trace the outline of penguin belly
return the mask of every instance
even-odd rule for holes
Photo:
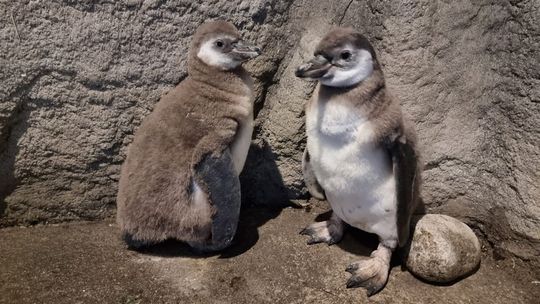
[[[385,149],[372,141],[373,130],[369,121],[351,113],[345,114],[337,109],[327,109],[323,112],[328,115],[307,122],[309,127],[307,147],[311,157],[312,166],[318,181],[326,193],[327,199],[336,215],[350,225],[370,233],[375,233],[382,239],[397,239],[397,220],[396,185],[393,173],[391,159]],[[339,113],[343,114],[339,121],[326,116]]]
[[[369,147],[351,147],[353,143],[343,147],[322,146],[318,154],[312,157],[317,178],[325,191],[328,201],[336,215],[350,225],[365,231],[379,235],[383,239],[397,239],[396,211],[397,212],[395,180],[391,168],[390,160],[383,148]]]

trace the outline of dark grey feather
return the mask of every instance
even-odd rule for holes
[[[235,235],[239,217],[241,203],[240,184],[239,179],[235,170],[231,154],[227,148],[222,155],[218,157],[214,156],[206,156],[201,163],[197,165],[195,177],[200,185],[208,195],[209,202],[213,207],[215,212],[212,218],[211,237],[211,241],[196,246],[198,250],[205,251],[215,251],[223,249],[229,246]]]
[[[410,220],[416,208],[417,202],[417,187],[416,183],[418,178],[417,174],[418,158],[413,146],[404,138],[398,138],[388,144],[387,147],[391,155],[393,166],[393,171],[396,183],[397,209],[397,217],[398,239],[400,247],[404,246],[408,240],[410,232]]]

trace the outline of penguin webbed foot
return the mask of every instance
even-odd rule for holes
[[[366,293],[368,297],[372,296],[382,290],[386,284],[388,279],[390,264],[391,250],[387,248],[381,249],[381,246],[372,253],[370,258],[352,263],[345,270],[352,275],[348,280],[346,284],[346,288],[354,288],[361,287],[366,289]]]
[[[338,219],[333,215],[331,219],[321,222],[317,222],[312,224],[301,231],[299,234],[309,236],[307,243],[309,245],[320,243],[327,243],[328,245],[332,245],[338,243],[342,239],[343,235],[343,222],[339,219]]]

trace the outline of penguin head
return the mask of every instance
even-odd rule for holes
[[[213,21],[202,24],[197,30],[194,36],[190,52],[190,56],[194,56],[202,63],[213,68],[226,71],[235,69],[247,60],[257,57],[262,52],[259,48],[242,40],[238,31],[235,26],[228,22],[224,21]]]
[[[374,69],[378,68],[377,58],[374,50],[372,46],[366,38],[352,28],[336,28],[327,34],[320,42],[316,48],[312,59],[298,67],[295,73],[297,77],[319,80],[324,85],[334,87],[349,87],[355,85],[371,76]]]

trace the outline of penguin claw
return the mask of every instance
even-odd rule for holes
[[[386,284],[388,277],[389,265],[383,261],[377,258],[371,258],[350,264],[350,265],[344,270],[352,275],[348,280],[346,284],[346,288],[354,288],[361,287],[366,289],[366,293],[369,298],[371,296],[382,290]]]
[[[323,240],[311,238],[312,239],[309,239],[306,243],[307,245],[311,245],[323,242]]]
[[[305,235],[309,237],[306,244],[310,245],[320,243],[327,243],[329,246],[335,244],[341,240],[343,233],[341,227],[337,227],[333,225],[331,221],[326,221],[324,222],[320,222],[314,223],[300,231],[299,235]]]
[[[327,242],[328,246],[334,245],[338,243],[338,241],[332,238],[333,239],[331,239]]]
[[[375,276],[365,279],[353,276],[347,281],[346,286],[348,288],[356,288],[361,287],[366,290],[366,295],[369,297],[377,293],[382,290],[386,283],[386,280],[381,280]]]
[[[356,263],[351,263],[353,264],[349,264],[346,268],[345,271],[352,274],[352,273],[358,269],[358,264]]]
[[[379,292],[385,286],[383,285],[379,287],[375,286],[371,286],[366,288],[366,293],[367,297],[370,297],[375,294]]]
[[[373,287],[371,280],[374,277],[367,278],[363,278],[359,276],[353,276],[349,278],[346,284],[346,287],[349,288],[353,288],[362,287],[368,289]]]

